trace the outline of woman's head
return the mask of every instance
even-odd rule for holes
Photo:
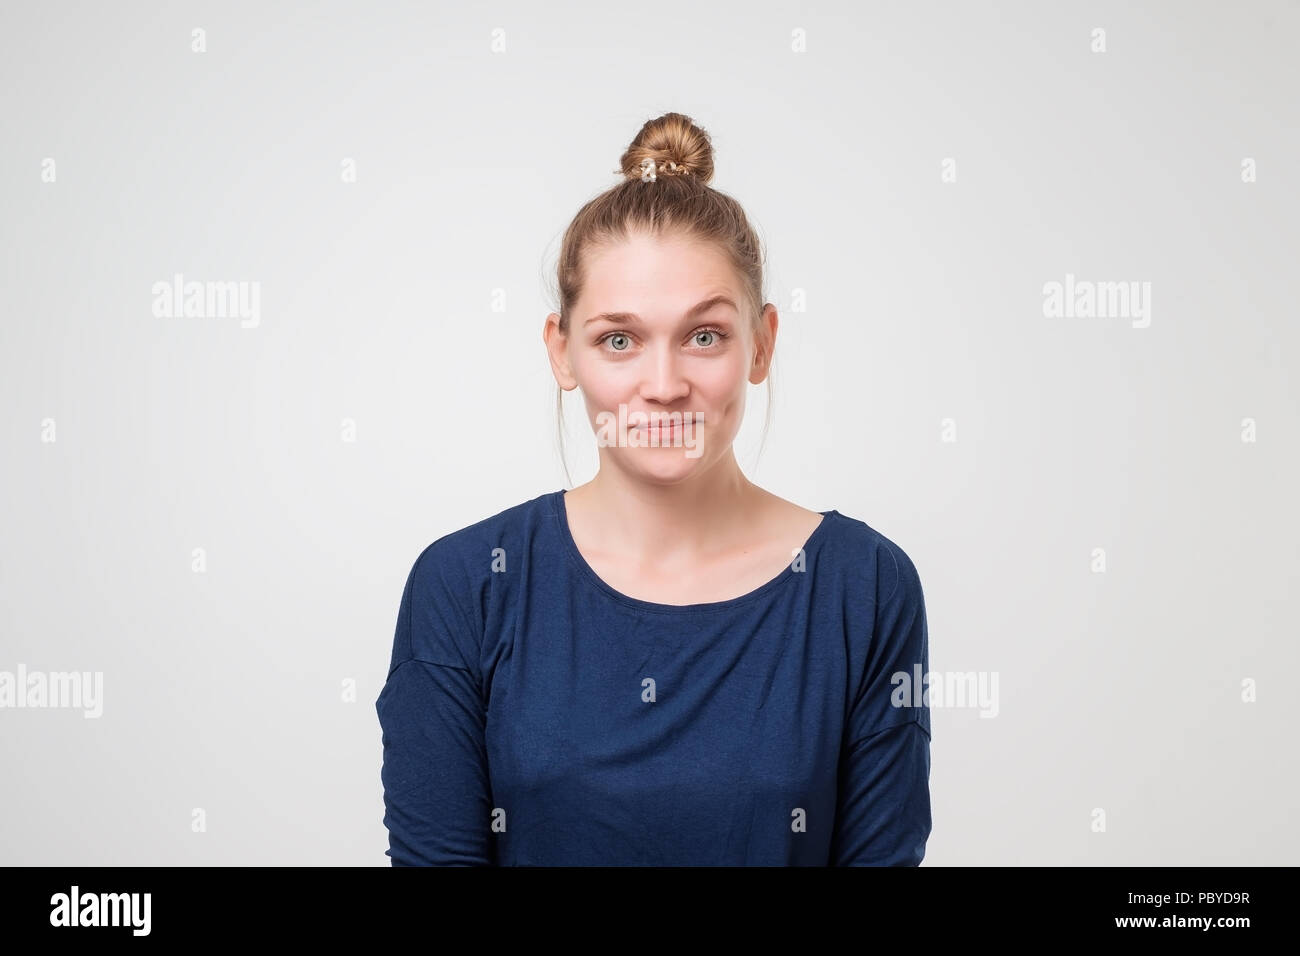
[[[764,303],[762,250],[738,202],[708,185],[713,175],[712,147],[707,133],[682,114],[669,113],[646,123],[620,159],[623,181],[584,205],[564,234],[557,270],[559,310],[549,316],[543,333],[560,389],[581,388],[590,420],[600,439],[601,464],[621,468],[644,480],[674,484],[731,456],[731,443],[740,427],[749,385],[768,380],[777,323],[776,308]],[[659,447],[630,447],[614,439],[619,421],[635,426],[638,413],[681,413],[695,423],[694,431],[660,432]],[[651,440],[645,431],[627,439],[633,445]]]

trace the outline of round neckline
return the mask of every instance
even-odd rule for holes
[[[570,530],[565,499],[566,489],[553,492],[553,505],[551,512],[557,523],[559,534],[565,550],[578,569],[599,590],[616,601],[641,611],[665,614],[686,614],[728,610],[756,599],[779,587],[797,573],[790,563],[775,577],[747,593],[722,601],[677,605],[655,603],[636,598],[618,591],[602,579],[589,564],[579,550]],[[819,512],[823,517],[802,546],[806,559],[810,554],[810,549],[824,537],[829,525],[840,514],[835,509]]]

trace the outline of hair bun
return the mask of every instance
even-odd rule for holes
[[[645,123],[620,160],[621,173],[629,180],[641,180],[649,161],[653,161],[655,178],[673,176],[688,176],[707,186],[714,174],[713,151],[709,134],[682,113],[670,112]]]

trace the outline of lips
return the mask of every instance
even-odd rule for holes
[[[633,425],[629,425],[630,428],[646,429],[665,428],[672,428],[681,427],[689,422],[683,421],[670,421],[662,420],[658,422],[645,423]],[[702,424],[702,420],[698,419],[688,423],[696,425]]]

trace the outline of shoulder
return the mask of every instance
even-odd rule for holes
[[[531,530],[548,517],[553,493],[547,493],[512,506],[437,537],[419,552],[412,566],[412,575],[421,580],[442,578],[449,574],[473,578],[491,571],[494,558],[507,557],[510,547],[527,539]]]
[[[495,572],[504,571],[512,560],[520,560],[535,527],[548,518],[549,493],[520,503],[435,538],[415,556],[407,575],[399,612],[397,636],[390,668],[406,658],[468,669],[477,666],[487,621],[499,581],[507,577]]]
[[[920,574],[910,554],[893,539],[861,519],[835,511],[827,517],[837,521],[827,546],[837,563],[844,568],[847,580],[868,588],[872,599],[878,605],[905,600],[919,600],[921,596]]]
[[[856,743],[883,729],[915,720],[928,735],[930,728],[928,707],[901,721],[893,695],[897,675],[924,673],[929,671],[929,640],[925,604],[918,569],[910,554],[892,538],[858,519],[843,518],[838,540],[844,553],[858,556],[856,568],[844,575],[845,606],[860,615],[846,631],[850,672],[858,676],[849,732]]]

